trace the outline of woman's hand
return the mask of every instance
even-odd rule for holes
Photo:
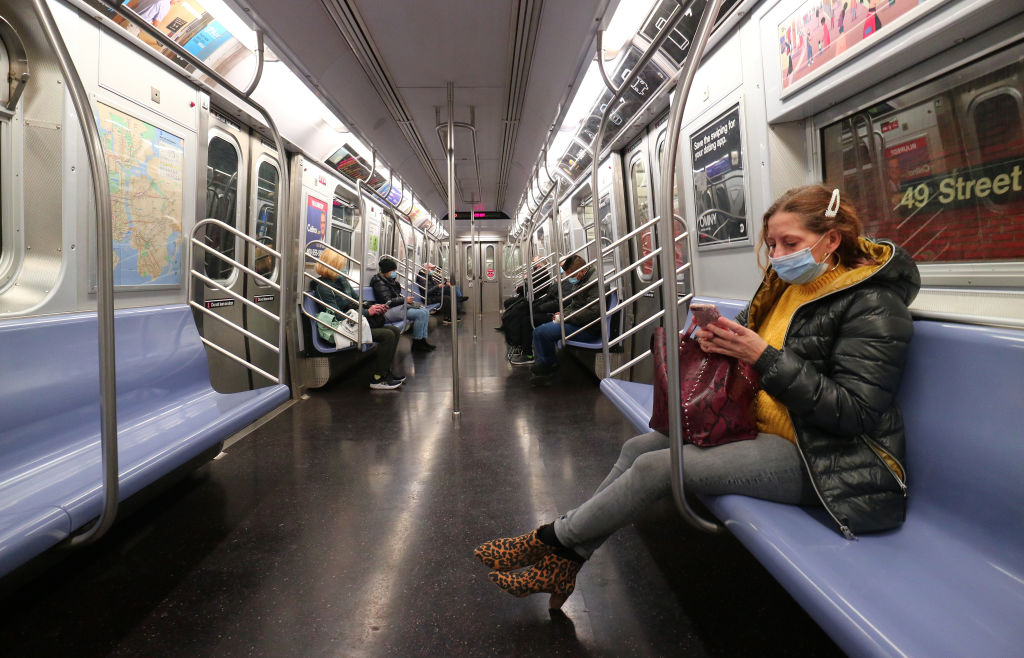
[[[415,299],[414,300],[414,296],[409,295],[406,299],[407,303],[414,303]]]
[[[757,333],[731,320],[724,318],[719,318],[715,321],[696,331],[696,337],[700,346],[705,352],[722,354],[735,357],[742,362],[752,364],[758,360],[768,345]]]
[[[385,313],[388,308],[386,304],[374,304],[369,307],[368,311],[371,316],[379,315]]]

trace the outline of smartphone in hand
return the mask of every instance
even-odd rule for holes
[[[698,324],[702,328],[718,319],[721,315],[719,311],[715,305],[711,304],[694,303],[690,305],[690,310],[694,318]]]

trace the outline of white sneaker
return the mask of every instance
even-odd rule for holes
[[[391,378],[389,375],[380,379],[371,379],[370,388],[376,390],[393,390],[399,388],[402,382]]]

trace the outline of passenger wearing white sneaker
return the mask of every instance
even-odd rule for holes
[[[522,349],[516,354],[509,359],[511,365],[532,365],[535,361],[533,355],[525,353]]]
[[[392,390],[397,389],[401,386],[402,382],[391,377],[390,373],[384,376],[376,375],[371,376],[370,384],[370,388],[376,390]]]

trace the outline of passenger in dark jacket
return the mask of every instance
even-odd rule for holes
[[[551,321],[536,327],[533,333],[533,353],[535,362],[531,367],[531,373],[542,376],[549,375],[557,369],[556,346],[562,335],[562,326],[567,337],[600,317],[600,308],[597,302],[599,291],[596,282],[591,284],[595,269],[580,258],[581,267],[567,273],[569,282],[573,285],[573,296],[563,304],[564,320],[562,315],[555,313]],[[599,325],[594,324],[572,337],[571,340],[590,341],[601,335]]]
[[[723,317],[695,332],[705,352],[725,354],[752,365],[760,372],[761,390],[754,406],[759,432],[755,439],[706,448],[684,445],[684,475],[687,491],[704,495],[739,494],[785,503],[824,506],[839,531],[850,540],[858,533],[896,528],[904,521],[906,509],[906,476],[903,421],[895,400],[914,326],[908,307],[921,287],[918,270],[908,253],[890,242],[865,239],[853,205],[834,190],[812,185],[787,192],[764,213],[762,239],[771,264],[748,309],[733,322]],[[556,607],[571,593],[580,564],[616,529],[631,522],[653,502],[671,493],[671,460],[666,436],[653,432],[627,440],[613,469],[589,501],[527,535],[488,542],[477,548],[477,557],[493,568],[491,580],[516,596],[549,591]]]
[[[505,334],[506,342],[510,349],[509,360],[512,365],[525,365],[534,363],[533,350],[534,328],[550,322],[559,310],[559,283],[554,281],[539,291],[534,291],[533,303],[528,305],[524,295],[521,301],[509,306],[502,316],[502,329]],[[562,273],[577,271],[586,262],[578,255],[569,256],[561,265]],[[568,296],[574,287],[569,278],[565,276],[562,280],[562,297]]]
[[[391,367],[396,351],[400,333],[396,327],[384,325],[384,316],[387,306],[369,301],[363,301],[363,313],[371,327],[371,337],[373,342],[377,344],[374,372],[371,376],[370,387],[374,389],[396,389],[405,381],[405,377],[397,377],[392,374]],[[358,297],[345,276],[338,273],[344,270],[348,264],[348,259],[341,253],[333,249],[326,249],[320,256],[321,262],[316,263],[315,270],[321,277],[312,285],[315,296],[326,305],[323,309],[341,320],[332,308],[344,312],[354,309],[358,306]]]
[[[371,286],[377,302],[389,306],[385,317],[389,323],[404,320],[413,323],[413,336],[412,351],[432,352],[436,347],[426,341],[429,328],[429,312],[415,301],[413,296],[403,294],[401,285],[398,281],[397,263],[391,257],[384,257],[378,263],[379,272],[371,278]]]

